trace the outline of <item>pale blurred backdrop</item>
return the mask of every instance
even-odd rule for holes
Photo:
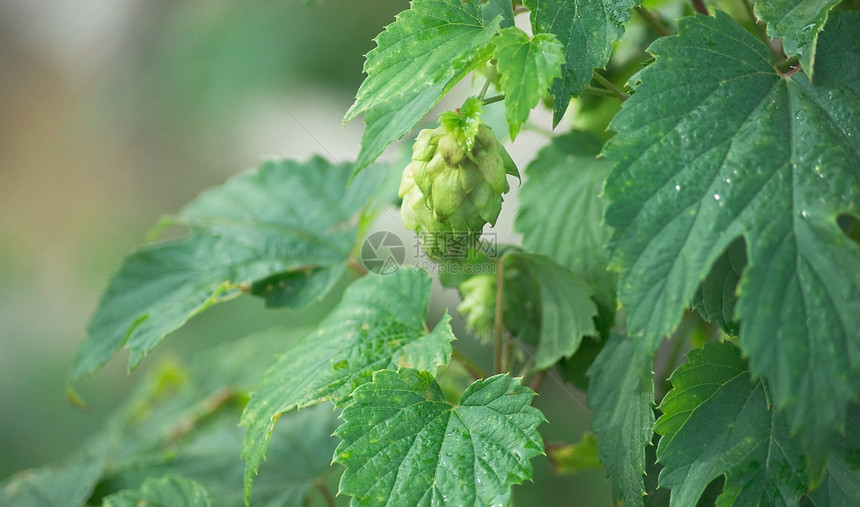
[[[162,214],[174,212],[204,189],[275,155],[304,159],[315,153],[340,161],[352,160],[357,153],[363,125],[358,119],[341,129],[341,119],[362,79],[363,54],[373,48],[372,38],[409,4],[406,0],[326,0],[307,7],[302,0],[0,0],[0,481],[19,470],[62,459],[94,431],[158,356],[190,354],[202,347],[277,323],[313,321],[317,316],[268,311],[252,298],[242,298],[205,313],[171,336],[132,375],[126,375],[124,352],[79,388],[92,409],[86,413],[70,407],[64,396],[65,374],[105,284],[125,253],[144,242],[146,233]],[[554,477],[523,497],[554,505],[610,503],[610,495],[601,468],[572,477]],[[591,424],[580,400],[554,393],[549,381],[542,405],[551,422],[541,428],[552,439],[574,441]],[[539,133],[525,130],[509,149],[521,168],[547,140]],[[512,241],[512,206],[507,207],[497,226],[504,238]],[[382,216],[380,228],[401,228],[395,210]],[[452,106],[467,96],[469,82],[445,105]],[[539,477],[550,473],[544,457],[534,463]],[[397,159],[409,141],[389,150],[387,159]],[[501,125],[501,106],[488,117]],[[545,111],[537,122],[549,123]]]

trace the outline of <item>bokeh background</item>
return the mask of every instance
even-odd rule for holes
[[[174,212],[204,189],[273,156],[305,158],[315,153],[343,162],[356,156],[363,126],[359,119],[341,129],[341,119],[362,79],[363,54],[373,48],[372,38],[409,4],[406,0],[326,0],[308,6],[301,0],[75,0],[0,0],[0,482],[16,471],[62,459],[94,432],[159,358],[172,355],[186,357],[204,348],[277,323],[312,323],[326,313],[322,307],[305,314],[264,310],[259,301],[244,297],[202,314],[169,338],[134,373],[126,374],[124,352],[79,388],[90,411],[75,410],[64,397],[64,378],[101,292],[123,255],[145,241],[146,233],[162,214]],[[517,488],[517,505],[607,505],[612,499],[602,468],[553,478],[546,458],[535,459],[537,484]],[[575,442],[591,423],[582,396],[548,380],[538,404],[550,420],[541,429],[549,439]],[[537,131],[524,131],[509,149],[521,168],[548,139]],[[510,204],[497,226],[503,238],[514,241]],[[396,208],[378,227],[398,228]],[[469,82],[448,101],[453,105],[466,97]],[[394,146],[387,155],[392,161],[402,156],[403,148]],[[439,305],[455,305],[447,292],[438,297]],[[537,120],[549,124],[545,111]]]

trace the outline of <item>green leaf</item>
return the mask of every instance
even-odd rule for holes
[[[830,9],[839,3],[839,0],[757,0],[754,5],[756,17],[767,24],[767,33],[769,37],[782,40],[783,51],[789,56],[799,56],[801,64],[808,76],[812,77],[817,40],[820,32],[825,26]]]
[[[740,345],[750,359],[752,374],[767,378],[777,409],[787,413],[791,429],[802,435],[813,476],[823,467],[831,435],[843,425],[847,401],[857,396],[860,378],[860,247],[844,234],[835,220],[842,213],[856,216],[860,193],[860,111],[860,30],[846,30],[860,25],[857,13],[836,13],[820,39],[815,85],[802,72],[783,77],[773,68],[769,49],[722,11],[714,17],[697,16],[681,19],[678,36],[661,38],[650,49],[657,61],[639,73],[635,92],[610,125],[618,133],[608,144],[605,155],[617,161],[604,189],[611,202],[605,219],[615,230],[612,238],[613,264],[620,269],[619,299],[629,312],[627,331],[652,352],[677,325],[684,309],[720,254],[740,235],[746,240],[748,264],[741,280],[735,313],[740,322]]]
[[[598,454],[608,473],[613,479],[616,490],[627,506],[642,506],[645,492],[643,477],[645,470],[645,447],[652,441],[654,417],[653,410],[653,386],[650,355],[636,341],[623,335],[615,334],[607,342],[588,372],[590,378],[588,403],[593,412],[592,430],[598,435]]]
[[[0,484],[0,505],[8,506],[57,507],[84,505],[104,472],[103,464],[97,460],[86,457],[78,457],[61,466],[55,467],[44,467],[40,469],[20,472]]]
[[[745,243],[738,237],[713,264],[708,275],[701,283],[695,294],[691,305],[693,309],[697,310],[701,317],[708,322],[716,321],[727,334],[737,337],[738,331],[738,326],[734,316],[734,310],[737,299],[736,290],[742,271],[746,264]]]
[[[118,273],[113,277],[91,322],[87,338],[80,347],[70,376],[73,382],[84,378],[103,365],[123,346],[128,349],[130,370],[168,334],[211,305],[236,297],[244,291],[260,292],[259,282],[281,277],[274,286],[290,287],[295,293],[284,302],[297,306],[305,305],[324,296],[343,272],[356,236],[352,219],[364,205],[377,176],[370,174],[347,187],[352,168],[347,164],[333,166],[317,156],[305,163],[286,161],[264,163],[257,171],[236,176],[223,185],[205,192],[183,210],[172,222],[189,226],[192,232],[185,238],[144,247],[126,258]]]
[[[597,308],[590,298],[592,292],[589,286],[568,269],[541,255],[525,253],[519,253],[514,256],[540,287],[540,303],[541,313],[540,336],[534,362],[534,368],[539,370],[548,368],[562,358],[569,357],[576,352],[584,336],[595,334],[594,317],[597,313]]]
[[[501,15],[485,25],[481,6],[477,0],[413,0],[410,9],[402,12],[376,39],[377,47],[367,54],[364,69],[367,77],[358,90],[355,102],[345,115],[344,123],[364,112],[366,127],[362,140],[362,148],[355,166],[356,173],[375,160],[390,143],[406,135],[445,93],[479,64],[487,61],[490,57],[485,49],[499,29]]]
[[[275,328],[196,353],[189,368],[176,361],[166,361],[148,374],[139,392],[129,398],[124,409],[110,419],[108,428],[88,446],[87,452],[110,463],[110,473],[98,488],[101,494],[123,489],[136,489],[145,478],[167,474],[177,475],[198,481],[211,494],[213,505],[235,506],[243,503],[244,464],[239,458],[245,430],[237,425],[248,391],[259,382],[265,370],[275,362],[275,355],[306,334],[300,330]],[[267,465],[258,478],[251,500],[253,505],[272,504],[301,507],[312,493],[314,484],[330,470],[330,456],[338,442],[330,436],[336,427],[336,416],[330,405],[321,405],[286,415],[275,430],[273,445],[267,457]]]
[[[597,450],[598,442],[596,436],[589,432],[585,432],[579,443],[548,447],[546,451],[555,474],[574,474],[583,470],[594,468],[598,468],[602,465],[599,459]]]
[[[372,371],[389,368],[408,367],[431,369],[449,363],[451,352],[450,342],[455,339],[449,324],[450,317],[446,315],[429,333],[424,324],[430,293],[431,279],[424,271],[402,269],[390,275],[368,275],[356,282],[347,289],[340,304],[321,324],[317,331],[300,340],[279,358],[275,365],[268,370],[259,388],[254,392],[242,416],[242,425],[248,427],[242,453],[246,461],[246,496],[250,491],[251,483],[267,451],[272,430],[279,415],[284,412],[305,407],[331,399],[338,403],[343,401],[357,386],[370,380]]]
[[[524,5],[532,12],[531,17],[532,27],[535,34],[552,33],[564,47],[565,62],[560,79],[556,79],[552,87],[554,102],[553,122],[556,126],[566,112],[571,96],[579,95],[591,81],[594,69],[605,67],[610,57],[614,42],[620,39],[624,32],[624,24],[629,20],[632,8],[640,4],[641,0],[524,0]]]
[[[236,425],[239,413],[234,405],[229,411],[197,428],[177,447],[175,443],[152,451],[133,454],[114,464],[115,472],[109,478],[109,484],[114,487],[126,488],[135,487],[146,477],[158,476],[168,473],[190,478],[200,482],[210,494],[214,506],[240,506],[244,500],[243,479],[245,466],[238,458],[242,448],[243,430]],[[337,426],[337,417],[330,404],[322,404],[299,411],[285,414],[273,432],[273,441],[265,466],[255,481],[255,487],[250,498],[251,505],[271,505],[303,507],[314,492],[314,485],[330,471],[330,460],[338,441],[331,436]]]
[[[532,39],[523,31],[516,27],[504,28],[493,41],[496,48],[494,53],[500,76],[501,90],[505,96],[505,111],[512,141],[516,136],[521,124],[527,120],[530,112],[547,92],[556,78],[560,77],[565,57],[562,44],[558,42],[553,34],[538,34]]]
[[[523,248],[544,255],[574,272],[594,289],[596,301],[603,307],[615,309],[616,274],[608,271],[609,255],[605,247],[610,231],[603,223],[605,201],[600,194],[612,164],[604,159],[597,159],[602,142],[590,134],[575,131],[552,139],[552,143],[542,149],[525,170],[525,180],[519,194],[520,202],[514,228],[523,235]]]
[[[152,478],[145,480],[139,490],[129,491],[121,491],[104,498],[103,507],[136,507],[148,505],[159,506],[194,507],[211,506],[209,496],[201,485],[191,480],[175,476],[165,476],[159,479]]]
[[[762,381],[753,382],[739,349],[729,342],[713,342],[688,353],[689,362],[678,368],[670,377],[673,387],[659,406],[663,413],[653,429],[662,436],[658,444],[657,459],[664,467],[659,476],[659,486],[671,489],[671,506],[693,505],[711,481],[724,474],[726,479],[716,505],[796,505],[806,490],[800,448],[789,439],[788,426],[783,416],[774,412],[768,403],[766,387]]]
[[[480,0],[481,4],[484,25],[488,25],[494,21],[497,16],[501,16],[500,27],[505,28],[514,26],[514,17],[513,2],[510,0]]]
[[[477,381],[467,388],[457,407],[448,403],[430,373],[407,370],[379,371],[372,376],[374,381],[357,388],[342,415],[344,422],[335,434],[343,440],[333,458],[347,468],[340,480],[340,492],[353,496],[351,505],[500,505],[510,500],[510,486],[532,478],[531,458],[543,453],[543,441],[536,428],[545,420],[540,411],[530,405],[535,393],[520,384],[520,380],[500,375]]]
[[[810,495],[816,507],[843,506],[849,506],[855,503],[860,496],[860,406],[855,404],[850,407],[845,432],[835,439],[832,453],[827,468],[827,475],[819,488]]]

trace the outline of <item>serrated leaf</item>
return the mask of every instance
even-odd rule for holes
[[[605,67],[610,57],[614,42],[620,39],[624,32],[624,24],[629,20],[633,7],[641,4],[641,0],[524,0],[524,5],[532,12],[531,17],[532,27],[535,34],[550,33],[555,35],[564,48],[565,62],[561,77],[556,79],[552,87],[554,102],[553,124],[557,125],[565,113],[572,96],[579,95],[591,81],[594,69]]]
[[[374,381],[357,388],[342,415],[344,422],[335,434],[343,440],[336,450],[334,460],[347,467],[340,481],[340,492],[352,496],[351,505],[496,505],[506,503],[510,497],[510,487],[532,477],[531,458],[543,453],[543,442],[536,428],[545,420],[541,412],[530,405],[535,393],[521,384],[519,379],[498,375],[473,383],[463,394],[458,407],[449,404],[430,373],[406,369],[397,371],[379,371],[372,376]]]
[[[738,331],[738,326],[734,316],[734,310],[737,299],[736,291],[743,269],[746,264],[746,248],[744,242],[738,237],[713,264],[707,277],[701,282],[691,303],[691,307],[697,311],[702,318],[708,322],[716,321],[727,334],[737,337]]]
[[[348,287],[340,304],[321,324],[317,331],[299,341],[278,359],[277,363],[268,370],[259,388],[254,392],[242,416],[242,425],[248,427],[242,454],[246,461],[246,495],[249,494],[253,478],[266,454],[274,424],[281,413],[315,404],[330,399],[340,403],[359,385],[370,380],[372,371],[388,368],[408,367],[431,369],[449,363],[451,351],[450,342],[454,339],[447,314],[429,333],[424,325],[432,280],[424,271],[402,269],[390,275],[368,275]]]
[[[570,357],[576,352],[584,336],[596,334],[594,319],[598,309],[590,298],[592,292],[591,288],[570,270],[541,255],[526,253],[515,253],[515,258],[540,286],[540,336],[534,360],[534,369],[547,369],[562,358]]]
[[[499,16],[501,16],[500,27],[503,28],[514,26],[514,17],[513,2],[510,0],[479,0],[481,3],[484,24],[488,25],[494,21]]]
[[[857,395],[860,376],[860,248],[838,228],[836,217],[843,213],[857,216],[860,188],[860,66],[854,65],[860,55],[860,30],[846,30],[860,25],[857,13],[840,13],[831,17],[835,30],[826,29],[819,41],[818,68],[815,85],[801,72],[782,77],[773,67],[769,49],[726,14],[718,11],[715,17],[698,16],[681,19],[678,36],[661,38],[650,49],[657,61],[638,74],[636,90],[610,126],[617,131],[605,153],[617,162],[604,189],[611,202],[605,219],[615,230],[612,240],[614,266],[620,267],[619,298],[629,312],[628,332],[652,351],[678,324],[683,310],[716,259],[741,234],[747,243],[748,263],[741,282],[735,315],[740,319],[740,345],[750,359],[753,375],[767,378],[777,409],[786,411],[792,430],[801,433],[814,476],[823,466],[831,435],[843,425],[847,401]]]
[[[244,464],[239,458],[245,431],[237,425],[248,392],[275,361],[275,355],[305,335],[300,329],[276,329],[251,335],[196,354],[189,368],[176,361],[165,361],[148,374],[139,392],[129,397],[126,407],[111,418],[107,429],[88,446],[87,452],[109,463],[109,472],[98,489],[103,494],[120,489],[135,489],[147,477],[171,474],[199,481],[211,495],[213,506],[234,506],[243,504]],[[253,505],[303,506],[313,490],[313,485],[330,470],[330,454],[338,443],[331,436],[337,425],[331,406],[319,406],[286,415],[274,432],[274,440],[265,468],[257,479],[251,501]]]
[[[782,40],[783,51],[789,56],[799,56],[801,64],[808,76],[812,77],[817,40],[820,32],[824,27],[830,10],[839,3],[839,0],[757,0],[754,5],[756,17],[767,24],[767,33],[769,37]]]
[[[19,472],[0,484],[0,505],[9,506],[60,507],[84,505],[92,493],[98,481],[104,472],[104,465],[97,460],[86,457],[78,457],[65,464],[57,467],[51,466]]]
[[[741,357],[739,348],[728,342],[713,342],[688,353],[689,362],[678,368],[670,377],[673,387],[664,398],[660,406],[663,413],[653,429],[662,436],[658,445],[657,458],[664,467],[660,473],[659,485],[672,490],[671,506],[693,505],[711,481],[722,475],[726,477],[722,493],[717,501],[717,506],[740,505],[797,505],[806,488],[800,449],[789,438],[788,425],[783,416],[774,412],[768,404],[765,384],[761,381],[753,382],[746,363]]]
[[[197,428],[178,446],[173,442],[168,447],[126,456],[121,462],[113,462],[114,473],[109,477],[109,484],[114,487],[127,488],[136,487],[144,478],[168,473],[190,478],[200,482],[210,494],[213,505],[229,507],[243,504],[244,498],[243,482],[244,465],[238,458],[241,452],[244,431],[236,425],[239,412],[232,407],[229,411]],[[330,470],[330,458],[338,442],[332,435],[337,426],[337,415],[329,404],[321,404],[299,411],[285,414],[273,432],[273,441],[265,466],[255,481],[255,487],[250,498],[251,505],[275,505],[287,507],[303,507],[313,493],[315,484]]]
[[[574,474],[587,469],[598,468],[602,465],[599,459],[597,451],[597,439],[593,433],[585,432],[579,443],[551,446],[546,449],[547,454],[555,474]]]
[[[556,78],[560,77],[565,58],[562,44],[558,42],[554,34],[537,34],[530,40],[527,34],[517,27],[504,28],[493,41],[495,46],[494,57],[497,61],[501,90],[505,96],[505,113],[512,141],[519,131],[520,125],[528,119],[531,109],[535,107],[548,90]]]
[[[614,484],[616,490],[627,506],[642,506],[645,492],[643,477],[645,470],[645,447],[652,441],[654,418],[653,409],[653,386],[650,355],[636,341],[623,335],[616,334],[609,339],[588,372],[589,381],[588,405],[593,411],[592,429],[598,436],[598,454]]]
[[[448,90],[479,64],[488,60],[489,56],[484,49],[498,31],[502,17],[498,16],[486,25],[483,20],[483,9],[477,0],[413,0],[411,8],[402,12],[375,40],[378,46],[367,54],[364,69],[367,77],[358,90],[355,102],[345,115],[344,123],[364,112],[366,127],[362,140],[362,147],[355,166],[356,172],[367,166],[380,155],[387,145],[409,133],[417,123]]]
[[[197,507],[207,507],[211,505],[208,495],[203,486],[194,481],[176,476],[165,476],[157,479],[153,478],[145,480],[139,489],[121,491],[105,497],[103,503],[103,507],[136,507],[149,505],[158,506]]]
[[[604,246],[609,237],[609,229],[603,223],[605,201],[601,195],[604,182],[612,166],[611,162],[596,158],[603,143],[591,135],[583,132],[575,131],[552,139],[552,143],[542,149],[525,170],[526,177],[519,194],[520,202],[514,228],[523,235],[523,248],[546,256],[577,274],[594,289],[595,298],[602,307],[615,308],[616,274],[607,271],[609,253]]]
[[[378,176],[370,174],[346,187],[352,168],[347,164],[333,165],[316,156],[305,163],[289,161],[266,162],[256,171],[234,177],[223,185],[205,192],[183,210],[172,222],[190,226],[192,232],[185,238],[145,247],[127,257],[119,271],[112,279],[91,322],[87,337],[79,348],[70,377],[72,382],[84,378],[103,365],[123,346],[129,350],[129,369],[133,369],[165,336],[211,305],[235,297],[272,277],[293,277],[288,281],[295,294],[285,302],[298,306],[305,305],[324,296],[343,272],[356,236],[353,218],[366,202]]]
[[[836,438],[827,468],[827,475],[821,485],[809,496],[815,503],[816,507],[841,507],[854,505],[860,497],[860,406],[855,404],[850,407],[845,432]]]

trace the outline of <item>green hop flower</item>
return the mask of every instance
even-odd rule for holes
[[[465,239],[473,235],[480,235],[485,224],[495,225],[502,206],[502,195],[510,190],[506,174],[519,175],[515,165],[490,128],[479,121],[480,106],[468,101],[458,112],[443,113],[441,126],[433,130],[427,129],[421,131],[414,142],[412,160],[404,171],[398,194],[402,198],[401,217],[407,228],[423,233],[445,235],[452,240]],[[430,256],[441,257],[446,253],[437,240],[431,247],[421,234],[422,243]]]

